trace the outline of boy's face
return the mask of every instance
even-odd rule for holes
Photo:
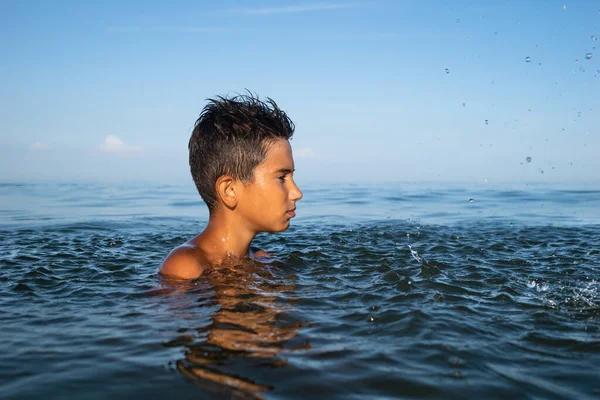
[[[302,198],[302,194],[293,179],[294,164],[291,147],[288,141],[281,139],[269,145],[265,158],[255,169],[253,181],[244,185],[236,210],[250,229],[256,232],[277,232],[286,230],[289,226],[291,218],[295,216],[296,202]]]

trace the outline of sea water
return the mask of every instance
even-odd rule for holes
[[[162,281],[155,271],[169,250],[200,232],[209,215],[192,185],[74,183],[0,184],[0,398],[268,398],[378,398],[592,399],[600,397],[600,185],[551,185],[419,184],[390,182],[382,184],[303,184],[304,195],[290,229],[282,234],[260,235],[255,244],[274,255],[267,264],[250,264],[208,274],[195,282],[177,283]]]

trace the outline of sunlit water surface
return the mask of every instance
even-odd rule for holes
[[[336,398],[438,398],[595,399],[600,395],[600,187],[574,187],[458,185],[451,186],[402,184],[369,185],[315,184],[306,189],[291,228],[283,234],[258,236],[256,244],[276,255],[267,265],[249,264],[208,274],[194,283],[176,284],[161,281],[155,271],[168,251],[200,231],[208,216],[192,185],[160,185],[54,184],[4,184],[0,186],[0,392],[2,398]]]

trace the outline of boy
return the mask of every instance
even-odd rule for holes
[[[252,251],[249,245],[258,232],[278,232],[286,230],[295,214],[296,203],[303,195],[293,180],[294,164],[289,140],[294,133],[294,124],[272,99],[267,98],[266,103],[251,95],[239,95],[231,98],[221,97],[210,99],[197,120],[189,142],[189,161],[191,173],[199,193],[209,209],[209,221],[203,232],[172,251],[164,261],[159,271],[162,275],[178,279],[196,279],[208,268],[234,264],[245,259],[266,256],[262,250]]]

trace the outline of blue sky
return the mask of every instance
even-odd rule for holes
[[[0,0],[0,181],[95,180],[190,181],[187,163],[187,143],[193,124],[208,97],[248,90],[273,98],[293,118],[297,128],[293,141],[298,179],[303,182],[335,180],[350,181],[570,182],[600,182],[600,47],[600,4],[596,1],[392,1],[301,1],[57,2]]]

